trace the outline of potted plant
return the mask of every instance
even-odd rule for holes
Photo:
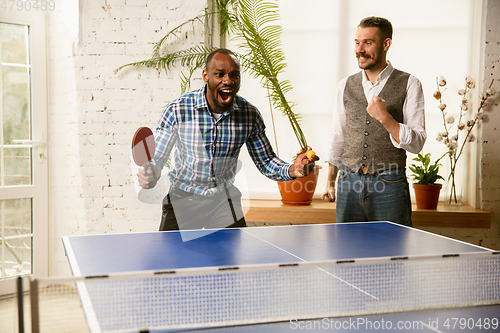
[[[412,160],[422,163],[418,165],[413,164],[408,167],[413,173],[411,178],[414,180],[413,186],[415,193],[417,208],[422,209],[436,209],[439,199],[439,194],[443,184],[436,184],[436,181],[444,178],[438,174],[440,165],[439,162],[448,152],[444,154],[431,165],[431,154],[427,153],[424,157],[420,152],[417,157]]]
[[[280,80],[280,75],[286,67],[285,57],[281,45],[281,37],[282,27],[276,23],[279,19],[278,6],[278,0],[215,0],[213,9],[205,12],[183,23],[167,33],[154,47],[152,57],[143,61],[126,64],[117,69],[115,73],[128,66],[143,66],[157,68],[168,73],[173,66],[180,65],[186,69],[188,73],[181,73],[181,90],[186,93],[190,88],[190,80],[194,72],[203,68],[207,55],[217,48],[208,46],[197,46],[177,51],[168,50],[175,41],[180,41],[189,31],[204,26],[205,22],[217,17],[222,36],[230,31],[233,38],[239,42],[237,49],[232,50],[241,61],[242,70],[249,73],[255,78],[259,78],[268,95],[271,105],[287,117],[301,149],[298,154],[306,152],[308,148],[307,142],[300,126],[300,116],[292,110],[294,103],[288,100],[286,94],[293,88],[289,80]],[[304,189],[312,199],[317,179],[318,166],[308,179],[307,178],[308,186],[287,184],[294,192],[299,189]]]

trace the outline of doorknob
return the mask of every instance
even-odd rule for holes
[[[38,161],[39,163],[43,163],[44,159],[46,158],[45,154],[44,147],[46,144],[44,140],[44,133],[41,129],[38,132],[38,138],[40,138],[43,140],[12,140],[12,143],[20,144],[21,145],[16,147],[18,147],[25,146],[34,148],[38,155]]]

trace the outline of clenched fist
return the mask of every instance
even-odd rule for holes
[[[367,108],[367,112],[371,115],[370,116],[382,123],[388,116],[390,117],[389,113],[387,112],[386,105],[386,101],[383,99],[377,96],[375,96],[369,103]]]

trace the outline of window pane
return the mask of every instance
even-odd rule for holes
[[[1,250],[0,265],[2,268],[4,277],[10,277],[22,274],[31,274],[32,222],[32,198],[24,198],[22,199],[10,199],[0,201],[0,224],[3,228],[0,228],[0,244]],[[9,238],[18,236],[18,238]],[[27,237],[19,237],[24,235]]]
[[[3,132],[3,160],[1,164],[2,172],[4,176],[1,186],[27,185],[31,184],[31,149],[26,147],[20,148],[14,148],[8,145],[13,145],[13,140],[26,140],[30,139],[30,105],[29,82],[29,68],[25,67],[7,66],[2,66],[2,90]]]
[[[31,234],[32,232],[32,222],[31,224],[32,211],[31,198],[25,198],[21,199],[9,199],[0,201],[0,214],[4,228],[4,233],[3,237],[15,236]]]
[[[28,274],[32,274],[31,255],[31,245],[32,237],[23,237],[25,238],[6,240],[3,242],[2,247],[4,261],[2,262],[2,266],[3,274],[5,278]]]
[[[30,107],[29,84],[29,69],[24,67],[20,67],[2,66],[2,84],[3,106],[3,134],[4,144],[11,144],[13,140],[30,139]]]
[[[28,64],[28,41],[27,26],[11,24],[1,23],[0,24],[1,52],[1,62],[5,63]]]
[[[4,164],[5,172],[4,176],[5,182],[4,186],[27,185],[31,185],[31,148],[12,148],[4,147]]]

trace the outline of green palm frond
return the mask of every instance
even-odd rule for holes
[[[205,64],[206,59],[209,53],[215,49],[214,47],[197,46],[190,48],[176,52],[170,53],[159,59],[159,67],[166,71],[170,69],[175,63],[175,62],[180,61],[180,65],[183,67],[194,68],[203,68]]]
[[[292,111],[292,103],[287,100],[285,96],[292,88],[290,81],[280,81],[278,77],[286,67],[285,55],[281,47],[281,39],[282,27],[274,23],[279,20],[278,5],[277,1],[265,0],[240,0],[238,10],[238,30],[234,31],[236,39],[240,42],[239,47],[243,50],[245,55],[242,59],[244,67],[248,67],[250,73],[256,78],[260,78],[264,87],[270,90],[270,98],[275,108],[279,110],[288,117],[293,130],[299,142],[302,151],[307,150],[307,142],[300,126],[300,117]]]
[[[238,2],[238,0],[216,0],[216,5],[213,11],[206,11],[182,23],[167,33],[161,40],[154,45],[152,58],[160,58],[163,50],[168,50],[169,45],[183,39],[185,35],[191,31],[196,31],[196,29],[204,28],[206,22],[216,17],[218,18],[218,22],[221,29],[221,34],[227,33],[231,24],[237,19],[229,9],[229,5],[235,6]]]
[[[186,92],[190,90],[190,86],[192,75],[193,77],[194,70],[188,69],[188,73],[186,76],[185,72],[181,72],[180,75],[180,80],[181,90],[182,92]]]
[[[235,15],[236,9],[238,5],[239,0],[216,0],[216,6],[214,14],[218,16],[218,21],[221,31],[221,35],[225,34],[232,30],[232,28],[238,20],[237,16]]]
[[[185,22],[168,32],[154,47],[152,58],[145,60],[124,65],[114,71],[117,72],[127,66],[141,67],[139,66],[153,67],[167,72],[174,66],[180,65],[187,70],[187,74],[181,72],[181,80],[182,92],[187,91],[193,71],[204,68],[207,55],[216,48],[214,47],[198,46],[179,51],[165,52],[172,42],[181,40],[185,34],[187,29],[197,29],[207,21],[217,17],[222,33],[230,32],[238,43],[238,49],[235,53],[241,62],[242,70],[259,79],[263,87],[269,91],[269,98],[273,106],[289,119],[292,129],[298,140],[303,153],[307,148],[307,142],[300,126],[300,116],[292,110],[294,103],[287,100],[286,94],[292,90],[291,82],[287,80],[280,80],[279,75],[283,73],[287,65],[281,42],[282,27],[277,24],[279,17],[279,9],[278,0],[215,0],[213,10],[205,12]]]
[[[177,41],[183,39],[183,37],[190,32],[193,32],[200,28],[204,27],[205,21],[211,17],[214,13],[205,12],[179,25],[170,31],[154,45],[152,57],[157,58],[161,57],[162,51],[167,49],[169,44],[173,44]]]

